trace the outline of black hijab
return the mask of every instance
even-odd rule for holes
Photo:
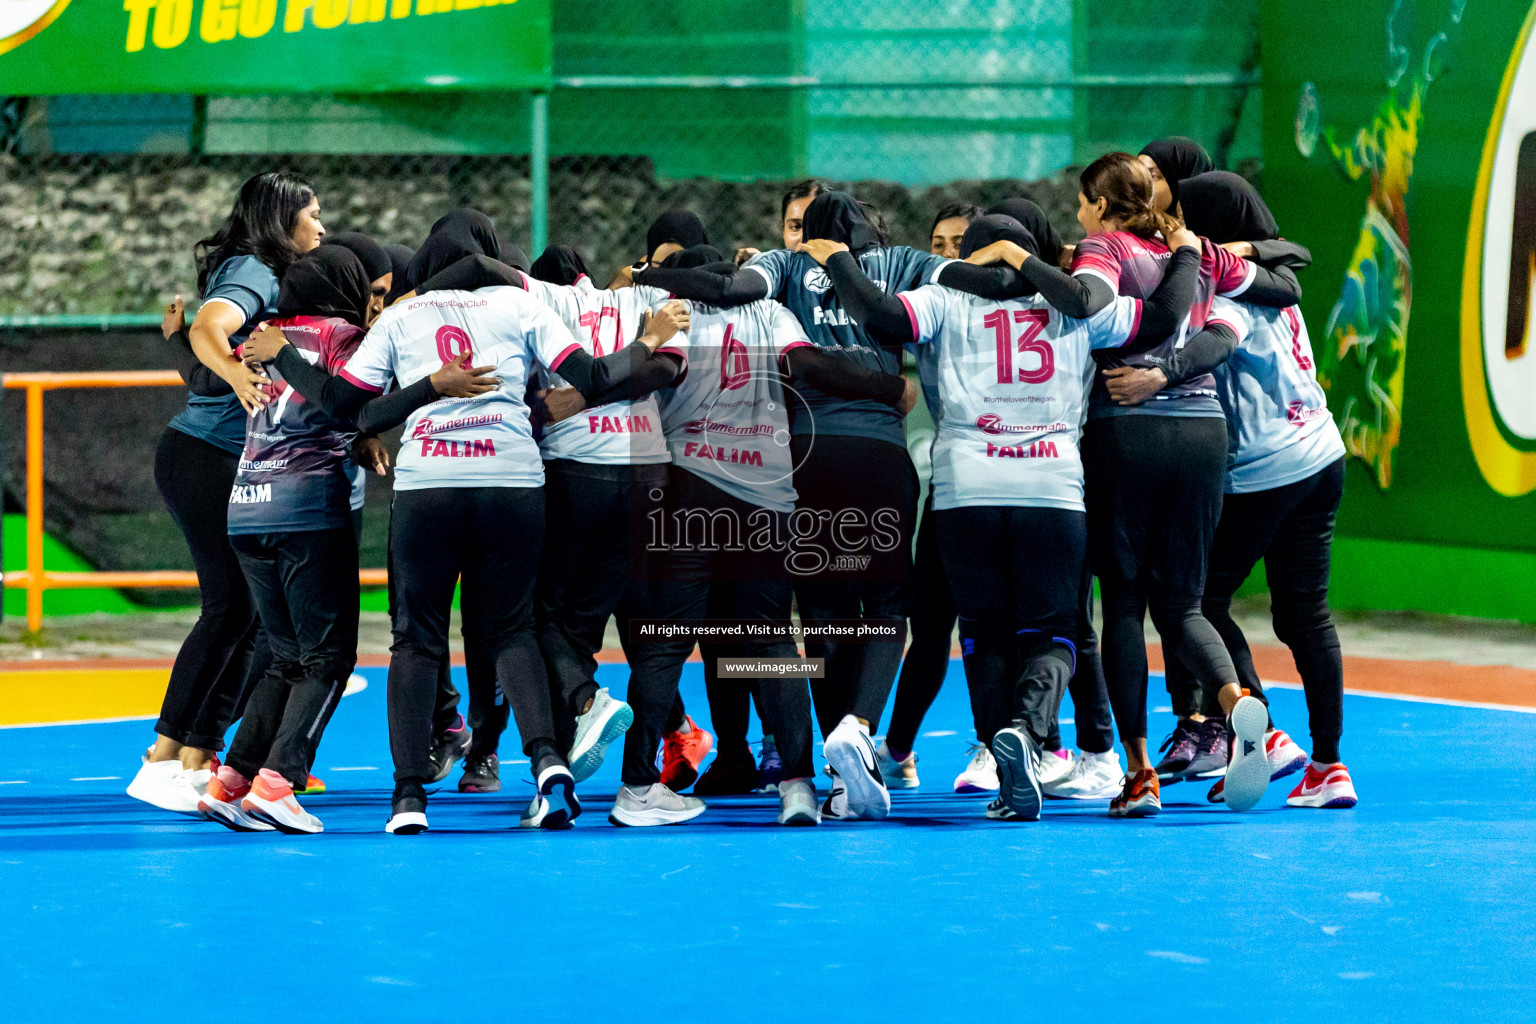
[[[499,260],[503,259],[502,247],[491,219],[481,212],[466,207],[447,213],[434,224],[427,239],[414,255],[408,272],[411,288],[418,286],[431,277],[466,256],[483,255]]]
[[[385,248],[369,236],[360,232],[348,231],[346,232],[329,233],[324,236],[324,244],[341,246],[353,252],[362,263],[371,282],[393,272],[393,262]]]
[[[673,253],[662,261],[661,266],[670,269],[699,269],[724,275],[729,275],[735,272],[736,268],[717,248],[707,244],[700,244]]]
[[[960,255],[963,260],[993,242],[1004,240],[1015,242],[1036,258],[1042,258],[1039,244],[1035,236],[1014,217],[1003,214],[987,214],[972,221],[963,235],[960,245]]]
[[[307,316],[340,318],[359,328],[366,327],[371,283],[363,264],[351,250],[340,245],[324,244],[306,254],[289,267],[280,286],[277,308],[281,317]]]
[[[529,274],[538,280],[557,285],[573,285],[582,276],[590,276],[589,270],[580,254],[573,247],[561,245],[551,245],[533,262]]]
[[[1041,207],[1033,201],[1023,197],[1012,197],[996,204],[986,211],[988,215],[1004,215],[1018,222],[1038,243],[1039,251],[1034,253],[1037,257],[1054,266],[1058,265],[1063,244],[1061,239]]]
[[[654,221],[648,230],[646,244],[646,258],[649,259],[659,246],[668,243],[680,245],[685,249],[708,244],[709,240],[705,227],[696,215],[684,208],[673,208],[665,211]]]
[[[808,240],[820,239],[845,243],[855,255],[879,244],[877,232],[867,219],[863,207],[852,195],[843,192],[831,191],[818,194],[807,207],[803,219],[803,239]]]
[[[1278,225],[1261,197],[1250,183],[1234,172],[1212,171],[1189,178],[1183,182],[1183,212],[1186,225],[1193,232],[1218,244],[1235,241],[1263,241],[1278,238]]]
[[[1213,170],[1215,165],[1209,155],[1200,144],[1189,138],[1180,136],[1171,136],[1155,140],[1144,147],[1140,154],[1151,158],[1168,184],[1171,196],[1170,211],[1179,205],[1181,198],[1181,183],[1187,179]]]
[[[383,247],[391,264],[393,276],[391,288],[385,300],[387,307],[412,288],[409,278],[409,267],[414,255],[413,251],[408,247],[400,244],[390,244]]]

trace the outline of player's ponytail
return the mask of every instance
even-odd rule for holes
[[[1103,199],[1107,202],[1101,218],[1114,221],[1121,230],[1149,239],[1159,232],[1166,234],[1178,228],[1179,221],[1169,214],[1155,210],[1153,203],[1154,187],[1150,172],[1136,158],[1125,152],[1111,152],[1094,161],[1080,175],[1081,190],[1090,203]]]

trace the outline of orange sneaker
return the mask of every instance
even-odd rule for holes
[[[310,796],[322,794],[326,792],[326,783],[321,779],[308,773],[305,786],[302,790],[295,791],[295,795]]]
[[[678,731],[666,735],[663,747],[663,763],[660,778],[660,782],[675,792],[680,792],[693,784],[698,778],[700,765],[713,748],[714,736],[697,725],[690,716],[684,715],[690,731]]]
[[[318,818],[304,810],[297,802],[291,785],[278,773],[264,767],[253,782],[250,791],[241,801],[241,807],[253,816],[288,834],[311,834],[323,832],[323,825]]]
[[[198,811],[206,818],[236,831],[272,831],[273,826],[245,811],[240,803],[250,790],[250,783],[235,770],[227,766],[220,766],[209,778],[207,786],[198,803]]]
[[[1119,818],[1156,816],[1161,810],[1158,778],[1155,769],[1147,768],[1126,776],[1122,793],[1110,802],[1109,816]]]

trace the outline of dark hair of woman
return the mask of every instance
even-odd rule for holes
[[[819,179],[810,178],[795,182],[789,186],[781,201],[780,222],[787,216],[788,205],[797,200],[815,196],[832,190],[831,186],[826,182]]]
[[[315,191],[307,181],[290,172],[262,172],[244,183],[226,220],[214,234],[197,242],[194,247],[199,293],[203,293],[216,269],[229,259],[241,255],[253,255],[281,278],[289,266],[302,255],[291,240],[300,214],[315,199]]]
[[[1082,193],[1091,204],[1106,199],[1106,207],[1101,216],[1116,221],[1120,229],[1150,240],[1159,231],[1170,233],[1177,228],[1178,222],[1168,214],[1156,212],[1153,208],[1154,185],[1150,172],[1136,158],[1125,152],[1111,152],[1097,159],[1081,172],[1080,181]]]
[[[969,224],[984,214],[981,208],[974,204],[963,202],[954,202],[945,205],[937,213],[934,218],[929,233],[930,237],[941,221],[951,219],[964,219]]]

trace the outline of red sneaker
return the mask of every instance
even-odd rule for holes
[[[1122,793],[1110,801],[1109,816],[1120,818],[1157,816],[1161,809],[1158,777],[1155,769],[1147,768],[1126,776]]]
[[[675,792],[680,792],[693,784],[699,776],[698,768],[714,746],[714,736],[697,725],[691,717],[684,715],[690,730],[670,733],[665,738],[662,757],[663,761],[660,782]]]
[[[1271,781],[1275,780],[1303,769],[1308,763],[1307,755],[1292,738],[1287,735],[1283,730],[1273,729],[1266,734],[1265,740],[1266,758],[1271,771]]]
[[[241,800],[250,793],[250,782],[229,766],[220,766],[209,779],[205,792],[199,799],[198,810],[204,817],[236,831],[272,831],[273,825],[253,816],[241,806]]]
[[[242,810],[288,834],[311,834],[323,832],[323,825],[318,818],[304,810],[295,799],[292,787],[281,775],[269,769],[262,769],[252,784],[249,792],[241,802]]]
[[[1323,766],[1313,762],[1308,764],[1302,779],[1293,790],[1287,799],[1288,806],[1296,807],[1345,809],[1354,807],[1358,800],[1347,768],[1342,762]]]

